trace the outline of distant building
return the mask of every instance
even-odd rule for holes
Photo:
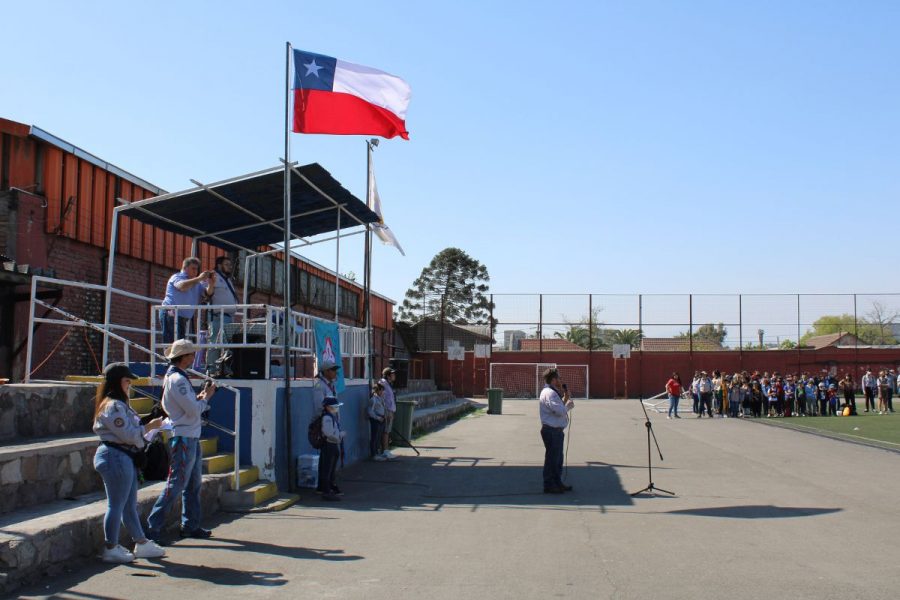
[[[508,330],[504,332],[504,338],[503,349],[510,351],[517,351],[521,349],[521,343],[527,336],[525,332],[520,330]]]
[[[641,351],[654,352],[688,352],[693,351],[697,352],[718,351],[727,350],[720,343],[702,338],[695,338],[692,340],[686,337],[670,338],[653,338],[645,337],[641,339]]]
[[[448,343],[455,341],[467,351],[473,351],[475,344],[485,344],[490,345],[494,342],[491,333],[491,326],[487,324],[481,325],[457,325],[449,323],[443,323],[435,319],[427,318],[410,326],[408,333],[403,333],[408,339],[407,345],[415,346],[413,351],[424,352],[445,352]]]
[[[537,352],[542,351],[585,351],[586,349],[568,340],[561,338],[547,338],[543,339],[522,339],[520,347],[521,351]]]
[[[815,336],[808,338],[802,346],[815,349],[821,349],[829,347],[853,347],[859,345],[867,345],[853,334],[846,332],[837,332],[837,333]]]

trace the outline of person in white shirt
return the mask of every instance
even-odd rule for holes
[[[562,480],[562,473],[564,457],[564,431],[569,422],[568,414],[574,407],[574,403],[571,399],[565,386],[561,386],[559,375],[556,369],[547,369],[543,374],[545,385],[540,394],[539,401],[539,409],[541,424],[541,437],[545,447],[545,456],[543,469],[544,493],[557,494],[573,490],[572,486],[564,484]]]
[[[872,374],[871,370],[867,370],[861,382],[865,396],[866,404],[865,412],[869,412],[870,404],[873,411],[876,410],[875,401],[877,386],[876,377]]]
[[[227,256],[219,256],[215,262],[215,277],[211,277],[208,284],[209,305],[217,308],[207,312],[210,332],[209,343],[214,344],[220,344],[229,342],[224,337],[225,327],[233,322],[236,310],[235,305],[241,304],[232,279],[233,269],[233,260]],[[206,354],[206,365],[209,370],[214,370],[222,351],[218,348],[211,348]]]
[[[396,408],[395,393],[392,386],[396,378],[396,372],[393,368],[387,367],[382,372],[383,376],[379,383],[384,387],[383,400],[385,411],[384,430],[382,442],[383,451],[382,456],[388,460],[392,460],[396,458],[395,454],[389,450],[389,440],[392,429]]]

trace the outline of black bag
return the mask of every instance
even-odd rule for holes
[[[313,449],[320,449],[324,447],[326,439],[322,431],[322,424],[324,412],[320,415],[309,424],[308,431],[308,440]]]
[[[167,446],[158,436],[154,441],[146,445],[142,452],[145,458],[145,465],[142,469],[142,473],[145,481],[165,481],[168,477],[170,459]]]
[[[147,463],[147,459],[144,450],[133,450],[126,446],[108,441],[103,441],[102,444],[115,449],[126,454],[131,458],[136,469],[142,471],[145,467]]]

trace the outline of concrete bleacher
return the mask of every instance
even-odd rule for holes
[[[410,380],[406,388],[399,391],[397,398],[401,400],[410,400],[415,402],[415,408],[413,414],[413,431],[417,434],[426,432],[435,429],[456,418],[479,405],[471,400],[463,398],[456,398],[452,391],[438,390],[433,380]]]

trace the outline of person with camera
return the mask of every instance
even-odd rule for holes
[[[543,372],[545,385],[540,394],[539,401],[539,409],[541,424],[541,436],[545,449],[545,454],[543,470],[543,493],[557,494],[573,490],[572,486],[565,485],[562,480],[562,473],[564,457],[564,431],[569,422],[568,414],[574,407],[574,403],[571,399],[566,385],[561,383],[557,370],[550,368]]]
[[[162,417],[151,420],[145,426],[141,424],[140,417],[129,405],[129,391],[133,380],[137,378],[125,363],[111,363],[104,370],[104,381],[98,386],[95,403],[93,430],[100,438],[100,444],[94,456],[94,467],[103,480],[108,502],[103,521],[105,544],[101,559],[109,563],[127,563],[139,558],[157,558],[165,555],[165,551],[145,535],[139,517],[137,503],[138,473],[138,461],[142,454],[145,443],[144,434],[161,426],[163,421]],[[118,543],[120,527],[123,522],[135,543],[134,552],[129,551]]]
[[[201,301],[207,299],[215,288],[215,271],[200,272],[200,260],[195,257],[184,258],[182,270],[172,275],[167,283],[165,296],[161,304],[166,306],[190,305],[195,306],[201,304]],[[171,343],[176,339],[186,339],[191,332],[191,323],[196,313],[196,309],[164,309],[161,318],[163,343]]]
[[[216,391],[216,385],[209,379],[200,393],[196,395],[186,372],[193,363],[198,348],[186,339],[179,339],[173,343],[166,357],[171,363],[163,383],[162,405],[173,426],[173,436],[169,442],[171,460],[169,473],[165,488],[155,503],[148,518],[147,537],[159,542],[166,518],[180,495],[182,499],[181,537],[206,538],[211,537],[211,531],[200,526],[201,516],[200,494],[202,482],[202,453],[200,443],[202,416]]]

